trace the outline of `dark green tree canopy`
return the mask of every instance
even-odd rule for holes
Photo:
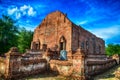
[[[17,41],[18,27],[14,24],[16,23],[13,19],[8,16],[2,15],[2,18],[0,20],[0,53],[4,53],[8,51],[11,46],[17,46]]]
[[[20,51],[21,52],[25,52],[25,49],[29,49],[30,47],[31,42],[33,34],[33,32],[31,31],[29,31],[24,28],[18,28],[18,26],[16,26],[16,21],[15,21],[11,18],[8,16],[2,15],[2,18],[0,18],[0,54],[2,54],[8,51],[10,51],[8,50],[12,47],[18,47]]]
[[[106,48],[106,54],[110,56],[111,56],[115,54],[119,54],[120,56],[120,44],[108,44]]]
[[[21,53],[22,51],[22,53],[25,52],[25,49],[30,49],[31,41],[32,41],[33,33],[32,31],[29,31],[24,28],[21,28],[19,32],[18,39],[18,47]]]

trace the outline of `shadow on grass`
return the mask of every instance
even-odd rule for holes
[[[120,68],[120,65],[118,65],[105,72],[101,74],[95,76],[94,79],[95,80],[116,80],[115,77],[115,71]]]
[[[26,77],[22,79],[18,79],[21,80],[54,80],[52,79],[57,80],[67,80],[63,77],[61,76],[57,76],[59,75],[52,72],[48,72],[50,73],[42,73],[35,75],[31,75],[33,76]]]

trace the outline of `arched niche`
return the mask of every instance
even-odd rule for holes
[[[59,50],[61,51],[62,50],[66,50],[66,40],[64,36],[61,36],[59,42]]]
[[[35,41],[31,44],[33,44],[32,47],[33,50],[40,50],[41,45],[40,40],[36,40],[38,41]]]

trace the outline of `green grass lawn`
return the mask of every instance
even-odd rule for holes
[[[106,72],[101,74],[94,77],[94,80],[120,80],[120,79],[115,78],[115,71],[119,69],[120,71],[120,65],[117,66],[111,69]],[[41,75],[42,74],[38,75],[26,78],[23,80],[65,80],[67,79],[61,76],[57,76],[52,74],[47,74]]]
[[[54,75],[51,73],[47,74],[49,73],[45,73],[43,74],[35,75],[27,77],[28,78],[18,79],[19,80],[69,80],[64,77],[58,75]],[[115,72],[116,70],[120,70],[120,65],[117,66],[101,74],[94,77],[94,80],[120,80],[120,79],[115,78]],[[69,79],[70,79],[70,78],[69,77]],[[1,79],[0,78],[0,80],[1,80]],[[71,78],[71,80],[72,80],[72,79]]]
[[[65,80],[65,78],[61,76],[52,74],[52,73],[47,74],[47,73],[43,74],[36,75],[22,79],[19,80]]]
[[[115,78],[115,72],[116,70],[120,70],[120,65],[119,65],[115,67],[102,74],[98,75],[95,77],[94,76],[94,80],[120,80],[120,79]]]

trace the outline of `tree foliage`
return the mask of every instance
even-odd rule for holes
[[[11,18],[8,16],[2,15],[2,18],[0,18],[0,54],[2,54],[6,52],[12,47],[14,47],[14,46],[19,48],[20,52],[24,52],[26,48],[27,49],[31,47],[30,46],[32,38],[33,32],[31,31],[29,31],[24,28],[20,29],[22,28],[18,28],[18,26],[16,26],[16,21],[15,21]]]
[[[106,48],[106,54],[110,56],[114,55],[115,54],[119,54],[120,56],[120,45],[118,44],[108,44]]]
[[[18,29],[16,25],[14,24],[16,23],[13,19],[8,16],[2,15],[2,18],[0,20],[0,53],[4,53],[8,51],[11,46],[17,46],[17,37]]]
[[[22,28],[19,33],[18,38],[18,47],[21,53],[22,51],[22,53],[25,52],[25,49],[29,49],[31,44],[33,33],[32,31],[28,31],[24,28]]]

